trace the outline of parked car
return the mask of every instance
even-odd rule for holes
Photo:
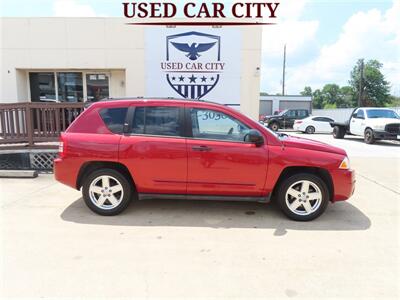
[[[330,118],[322,116],[310,116],[306,118],[301,120],[295,120],[294,123],[293,128],[294,130],[303,132],[308,134],[319,133],[332,133],[332,128],[330,124],[332,122],[334,122],[334,120]]]
[[[314,219],[323,213],[329,203],[348,199],[354,191],[355,178],[344,150],[318,142],[276,133],[237,111],[223,105],[202,101],[150,99],[102,101],[92,104],[75,120],[61,137],[59,158],[54,161],[55,179],[75,189],[82,189],[83,199],[89,208],[100,215],[115,215],[121,213],[132,200],[158,199],[188,199],[268,202],[273,198],[290,219],[305,221]]]
[[[348,121],[343,123],[337,122],[332,122],[331,125],[333,128],[333,134],[334,138],[341,139],[347,134],[361,136],[363,136],[366,144],[373,144],[377,140],[400,140],[400,117],[393,109],[370,107],[361,107],[355,109],[352,113]]]
[[[306,109],[288,109],[283,111],[282,111],[276,115],[271,116],[267,116],[264,118],[264,122],[268,127],[274,131],[278,131],[280,129],[284,129],[293,128],[294,122],[297,119],[303,119],[309,116],[309,111]]]

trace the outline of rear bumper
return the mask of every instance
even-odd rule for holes
[[[300,124],[294,124],[293,127],[294,130],[299,131],[303,131],[301,130],[300,129]]]
[[[346,200],[352,196],[354,192],[355,188],[355,171],[353,170],[343,170],[339,169],[337,170],[331,171],[331,173],[333,184],[334,189],[333,202]]]
[[[374,136],[375,139],[386,140],[400,140],[400,134],[388,133],[390,132],[384,131],[378,131],[374,130],[373,132]]]
[[[77,178],[79,170],[79,167],[72,161],[67,159],[57,158],[54,161],[54,166],[53,168],[55,179],[60,182],[75,189],[77,188],[76,184],[77,182]]]

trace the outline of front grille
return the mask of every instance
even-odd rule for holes
[[[385,131],[392,134],[400,134],[400,124],[387,124],[385,127]]]

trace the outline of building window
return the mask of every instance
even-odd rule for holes
[[[31,101],[36,102],[49,101],[54,102],[58,99],[56,97],[56,93],[54,73],[36,72],[34,73],[29,73],[31,99]]]
[[[82,73],[74,72],[57,72],[58,95],[58,101],[63,102],[79,102],[83,101],[83,92]]]
[[[105,73],[93,73],[93,71],[89,73],[83,72],[29,72],[29,84],[31,97],[31,101],[36,102],[79,102],[86,101],[95,102],[109,97],[109,74]]]
[[[86,74],[87,99],[87,101],[95,102],[109,97],[109,89],[108,76],[105,74]]]

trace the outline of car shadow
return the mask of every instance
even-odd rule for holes
[[[150,200],[133,202],[121,215],[109,217],[100,216],[89,210],[81,198],[75,201],[62,212],[61,217],[64,221],[85,224],[90,224],[120,226],[166,226],[189,227],[232,228],[263,228],[275,229],[274,235],[285,235],[287,230],[315,230],[338,231],[365,230],[371,226],[371,221],[363,212],[348,202],[340,202],[329,205],[325,213],[317,219],[311,222],[298,222],[287,219],[280,211],[278,207],[273,203],[266,205],[261,203],[241,202],[224,202],[181,200]]]
[[[376,140],[374,144],[372,145],[387,146],[398,147],[400,146],[400,142],[399,141],[391,140]],[[357,142],[365,144],[364,139],[362,138],[349,137],[345,137],[346,140],[356,141]]]

